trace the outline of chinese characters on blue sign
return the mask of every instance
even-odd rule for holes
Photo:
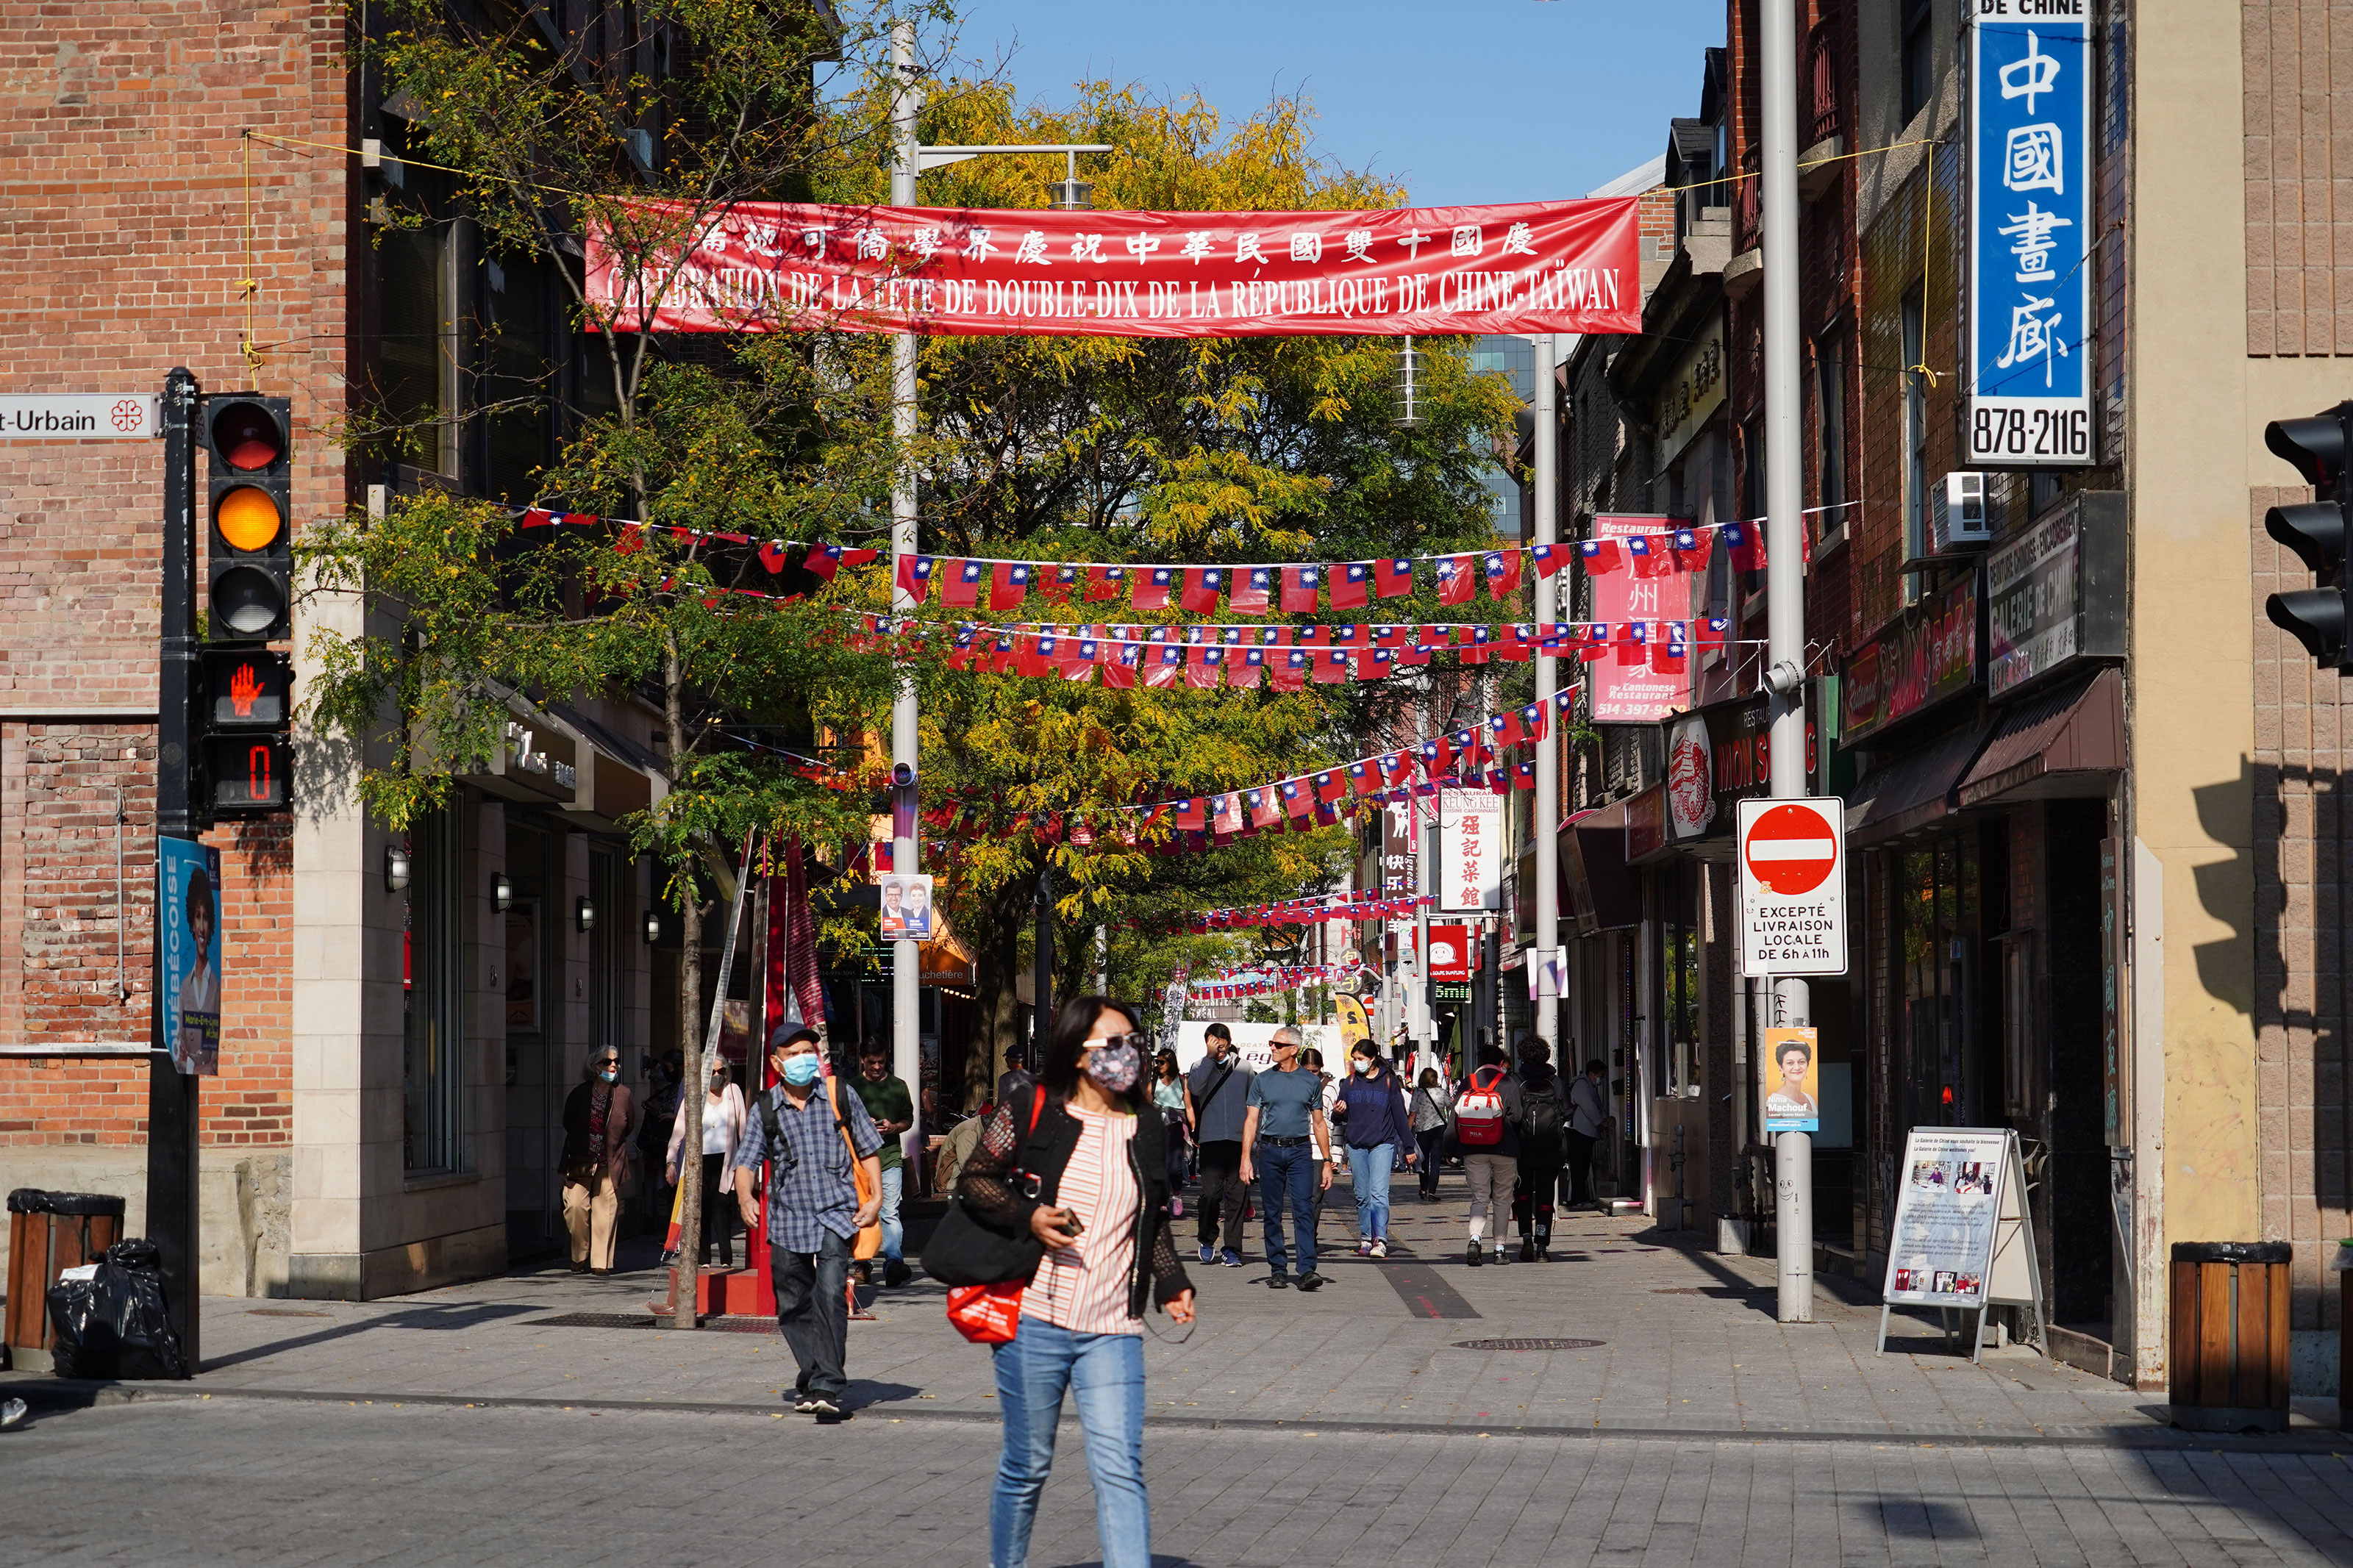
[[[1971,49],[1968,461],[1970,465],[2084,467],[2092,463],[2089,246],[2094,237],[2090,153],[2092,81],[2088,0],[1972,0]]]

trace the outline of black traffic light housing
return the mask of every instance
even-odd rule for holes
[[[291,552],[291,400],[249,393],[206,396],[199,411],[198,434],[207,466],[206,639],[212,645],[265,643],[290,637]]]
[[[199,724],[201,764],[199,806],[215,817],[265,816],[286,811],[290,804],[289,733],[292,710],[292,674],[290,656],[262,648],[215,647],[203,649]]]
[[[2348,476],[2348,461],[2353,459],[2353,400],[2320,415],[2272,422],[2265,426],[2265,442],[2270,450],[2296,468],[2316,492],[2316,500],[2269,509],[2264,519],[2265,532],[2295,552],[2315,574],[2316,587],[2271,595],[2266,603],[2267,618],[2296,637],[2322,668],[2335,668],[2340,675],[2353,672],[2353,615],[2348,615],[2348,507],[2353,507],[2353,476]]]

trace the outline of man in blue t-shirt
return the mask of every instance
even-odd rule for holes
[[[1271,1038],[1275,1070],[1256,1076],[1247,1094],[1240,1170],[1243,1183],[1259,1180],[1272,1289],[1290,1287],[1282,1208],[1287,1201],[1293,1216],[1300,1269],[1296,1284],[1310,1292],[1325,1282],[1315,1269],[1315,1228],[1314,1201],[1318,1181],[1327,1189],[1331,1181],[1330,1165],[1316,1159],[1316,1147],[1329,1143],[1322,1109],[1322,1078],[1299,1068],[1301,1040],[1294,1030],[1284,1026]]]

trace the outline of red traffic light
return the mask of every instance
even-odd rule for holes
[[[236,401],[219,408],[211,420],[211,448],[234,468],[250,473],[269,467],[286,456],[286,435],[269,410],[258,403]]]

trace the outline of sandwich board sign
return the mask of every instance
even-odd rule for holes
[[[1846,973],[1844,804],[1836,798],[1752,798],[1736,803],[1736,826],[1740,919],[1740,974],[1753,978]]]
[[[2031,1309],[2033,1342],[2043,1341],[2044,1319],[2017,1133],[2012,1130],[1915,1127],[1908,1133],[1891,1235],[1877,1352],[1884,1353],[1889,1320],[1894,1305],[1931,1306],[1976,1311],[1972,1361],[1982,1356],[1989,1306],[2021,1305]]]

